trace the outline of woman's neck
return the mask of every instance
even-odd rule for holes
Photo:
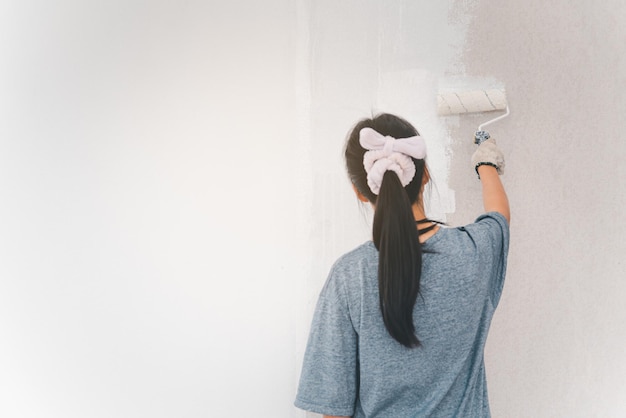
[[[412,207],[414,217],[416,221],[422,220],[426,218],[425,212],[422,205],[414,204]],[[439,230],[439,226],[437,224],[433,229],[420,235],[419,238],[421,244],[431,237]],[[428,228],[432,226],[433,224],[429,222],[425,223],[418,223],[416,226],[419,230]]]
[[[412,209],[415,220],[421,220],[426,218],[425,213],[423,206],[417,203],[412,204]]]

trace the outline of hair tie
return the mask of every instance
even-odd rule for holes
[[[383,177],[386,171],[394,171],[398,176],[403,187],[409,184],[415,175],[416,168],[411,158],[420,159],[424,159],[426,155],[426,147],[425,142],[422,137],[416,136],[396,139],[390,136],[384,136],[370,127],[361,129],[359,136],[359,142],[364,149],[368,150],[364,155],[363,162],[367,175],[367,179],[368,185],[374,194],[378,196]]]

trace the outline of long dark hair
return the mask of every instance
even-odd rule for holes
[[[345,150],[345,156],[348,174],[355,188],[376,207],[373,222],[373,241],[379,252],[378,280],[380,308],[385,326],[391,336],[404,346],[411,348],[419,346],[420,342],[415,334],[415,327],[413,321],[413,309],[418,295],[421,275],[422,251],[412,207],[418,201],[422,187],[425,168],[425,160],[412,159],[416,169],[414,179],[404,188],[395,172],[387,171],[384,175],[378,196],[373,193],[367,183],[367,175],[363,163],[363,157],[366,150],[359,144],[359,136],[361,129],[368,127],[385,136],[404,138],[418,135],[417,130],[404,119],[390,114],[381,114],[369,119],[365,119],[357,123],[349,134]]]

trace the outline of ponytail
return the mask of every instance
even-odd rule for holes
[[[415,333],[415,327],[413,321],[413,310],[418,294],[421,274],[422,252],[415,221],[412,210],[412,204],[398,177],[395,173],[389,171],[384,174],[383,180],[377,200],[373,223],[373,241],[379,252],[378,279],[380,308],[385,326],[392,337],[403,345],[409,348],[418,347],[420,343]],[[421,180],[421,175],[416,178]]]
[[[366,149],[360,144],[360,133],[363,128],[372,128],[381,135],[390,136],[394,138],[406,138],[419,135],[416,129],[407,121],[397,116],[389,114],[380,114],[371,119],[364,119],[355,125],[349,135],[345,150],[346,167],[352,184],[366,199],[376,206],[373,223],[373,241],[379,253],[378,279],[380,308],[385,326],[391,336],[401,344],[409,348],[421,346],[416,334],[413,319],[413,310],[419,290],[422,259],[422,249],[419,240],[419,234],[411,206],[419,201],[425,169],[424,157],[411,157],[416,172],[409,183],[404,186],[400,177],[392,170],[379,173],[376,179],[376,192],[371,188],[368,173],[364,166]]]

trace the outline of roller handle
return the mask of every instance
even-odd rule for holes
[[[504,114],[499,116],[484,123],[479,126],[477,131],[475,132],[474,141],[475,144],[479,145],[486,140],[490,138],[489,132],[482,129],[486,126],[502,119],[508,116],[510,112],[508,104],[505,109],[506,111]]]
[[[490,135],[488,131],[483,130],[479,130],[475,132],[474,139],[474,144],[479,145],[483,142],[490,138]]]

